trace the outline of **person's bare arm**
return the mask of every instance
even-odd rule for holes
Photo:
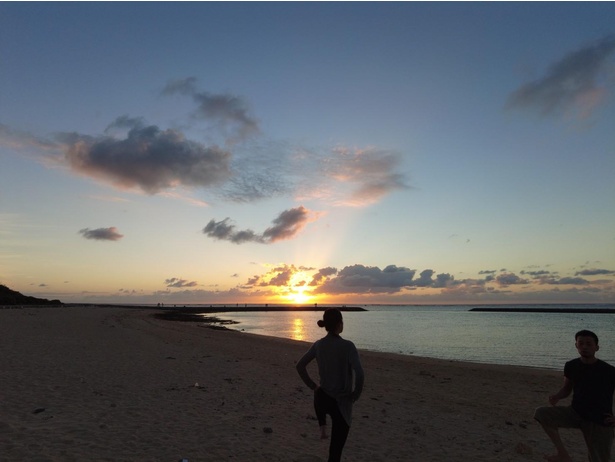
[[[554,407],[560,400],[565,398],[569,396],[573,389],[573,384],[571,380],[564,376],[564,383],[562,387],[558,392],[553,395],[549,396],[549,403]]]
[[[296,365],[296,368],[300,376],[303,381],[310,389],[315,390],[318,388],[318,384],[313,381],[309,375],[307,370],[307,366],[315,357],[315,351],[313,346],[298,362]]]

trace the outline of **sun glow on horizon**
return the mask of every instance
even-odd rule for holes
[[[307,285],[308,275],[302,271],[296,271],[291,277],[287,285],[284,289],[284,297],[289,301],[296,304],[302,304],[309,303],[312,299],[311,293],[307,290],[308,286]]]

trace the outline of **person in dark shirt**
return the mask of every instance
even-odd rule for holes
[[[609,462],[613,440],[613,427],[615,427],[615,418],[613,414],[613,395],[615,391],[615,368],[594,355],[599,349],[597,334],[587,330],[581,330],[575,334],[575,345],[580,356],[566,363],[564,369],[564,383],[561,389],[549,398],[550,407],[541,407],[535,410],[534,417],[541,425],[555,446],[557,453],[544,458],[551,462],[570,462],[571,458],[560,437],[558,428],[578,428],[582,430],[587,445],[590,462]],[[573,392],[571,406],[556,406],[559,401],[567,397]]]
[[[348,435],[351,422],[353,402],[358,400],[362,391],[364,380],[364,374],[356,347],[352,342],[341,338],[340,334],[343,330],[343,321],[341,312],[334,308],[328,308],[323,315],[323,319],[318,321],[319,327],[325,327],[328,332],[326,336],[315,342],[298,362],[296,368],[302,380],[310,389],[314,390],[314,406],[321,430],[321,438],[326,438],[326,415],[330,414],[332,422],[332,428],[328,462],[339,462]],[[307,366],[313,359],[317,360],[320,382],[319,386],[312,380],[307,371]]]

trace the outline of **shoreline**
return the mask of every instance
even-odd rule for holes
[[[0,379],[3,384],[3,399],[0,404],[0,461],[44,459],[50,461],[85,460],[110,461],[166,461],[186,458],[191,461],[256,460],[303,462],[325,462],[328,443],[320,441],[310,393],[296,373],[295,365],[310,343],[228,330],[207,329],[196,323],[169,322],[152,316],[152,311],[114,307],[41,309],[0,310],[0,346],[7,354],[0,356]],[[344,453],[345,462],[409,461],[441,462],[456,460],[519,462],[541,460],[543,454],[552,452],[549,441],[532,417],[534,408],[547,403],[547,396],[561,386],[562,372],[528,367],[481,364],[359,350],[366,376],[364,393],[354,407],[354,419]],[[574,459],[582,460],[586,451],[580,432],[562,432]],[[314,362],[309,373],[317,376]]]

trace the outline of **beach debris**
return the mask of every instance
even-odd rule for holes
[[[46,409],[44,408],[35,408],[37,409],[33,410],[33,414],[38,414],[46,411]]]
[[[263,430],[264,433],[269,434],[273,433],[273,429],[270,427],[264,427]]]
[[[195,388],[199,388],[199,383],[197,382],[195,382],[194,386]]]
[[[434,378],[435,378],[435,375],[431,374],[430,372],[425,370],[421,370],[419,373],[419,375],[424,376],[428,376]]]
[[[524,455],[532,455],[533,453],[533,449],[529,446],[521,442],[519,442],[516,447],[515,449],[516,453]]]

